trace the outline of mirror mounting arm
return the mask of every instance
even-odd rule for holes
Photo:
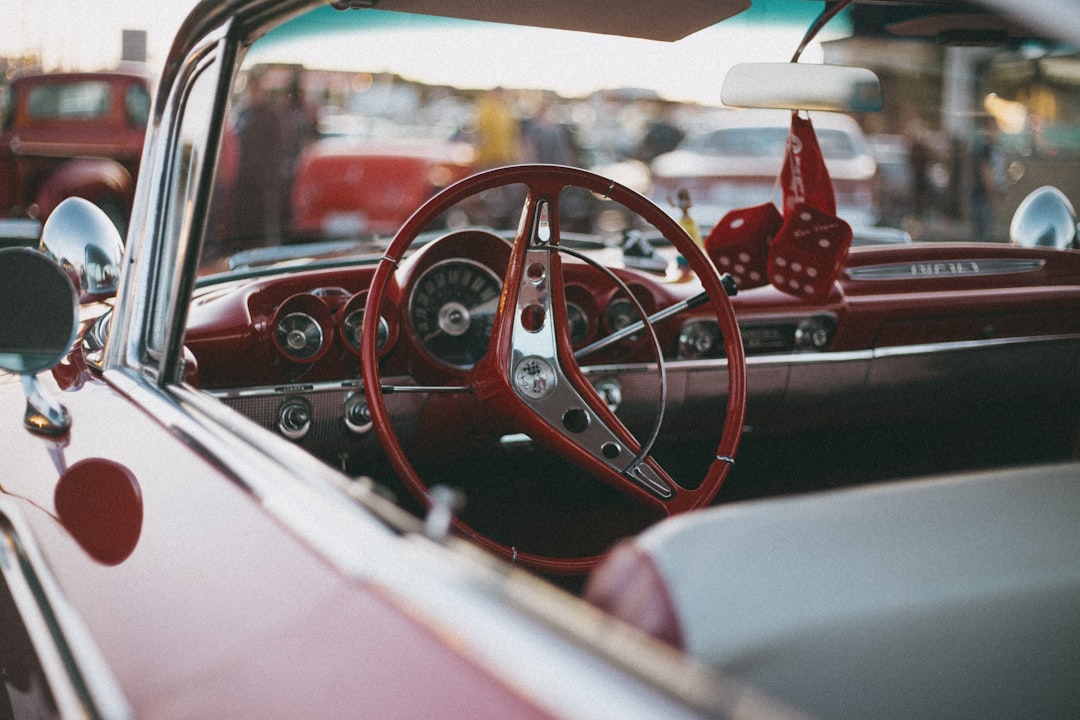
[[[797,63],[805,49],[827,23],[854,2],[854,0],[839,0],[835,3],[826,2],[826,5],[821,14],[810,27],[807,31],[791,59],[790,63]]]
[[[36,374],[30,373],[22,373],[21,378],[27,402],[26,410],[24,416],[24,427],[33,432],[50,436],[58,436],[67,433],[71,427],[71,418],[69,412],[61,403],[46,392]]]

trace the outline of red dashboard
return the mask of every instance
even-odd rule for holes
[[[950,415],[966,419],[999,410],[1012,416],[1034,403],[1052,416],[1077,412],[1063,399],[1075,396],[1080,382],[1080,254],[1000,245],[906,245],[853,248],[844,274],[825,303],[812,305],[767,285],[734,296],[748,362],[748,428],[766,433]],[[209,285],[199,290],[191,308],[185,342],[195,365],[188,373],[200,386],[269,428],[283,432],[319,455],[335,457],[346,448],[374,448],[362,398],[359,348],[364,302],[374,266],[358,263]],[[484,353],[510,249],[506,240],[484,230],[454,231],[423,247],[403,264],[385,298],[379,343],[382,375],[420,386],[454,385]],[[655,325],[668,377],[667,428],[691,437],[720,421],[726,396],[726,365],[716,320],[705,309],[688,309]],[[573,257],[565,263],[569,333],[576,350],[638,320],[638,306],[650,315],[696,294],[699,285],[620,267],[608,273]],[[639,332],[580,358],[584,374],[615,404],[628,427],[648,426],[656,412],[656,389],[646,370],[657,363],[650,343]],[[414,394],[393,400],[402,416],[414,416],[424,403]],[[303,428],[289,429],[288,415],[299,407]],[[437,422],[423,426],[428,438],[441,432]]]

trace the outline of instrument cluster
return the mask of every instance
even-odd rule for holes
[[[271,336],[276,350],[289,361],[301,364],[314,363],[327,354],[336,338],[352,353],[359,358],[366,297],[366,291],[353,294],[341,288],[321,288],[310,292],[298,293],[289,297],[277,307],[271,320]],[[377,345],[381,355],[389,351],[397,337],[397,323],[390,323],[384,314],[380,319]]]
[[[406,305],[406,323],[417,345],[424,354],[441,366],[457,370],[468,370],[486,353],[502,289],[502,275],[481,262],[454,257],[437,262],[424,269],[411,284]],[[648,313],[656,308],[657,302],[649,289],[639,285],[630,286],[637,302],[631,301],[614,281],[603,282],[599,273],[589,267],[566,264],[566,307],[571,343],[576,350],[609,333],[620,330],[640,320],[639,305]],[[640,333],[623,340],[620,345],[624,350],[639,345]]]
[[[184,341],[191,357],[192,382],[211,392],[252,394],[285,392],[294,387],[355,386],[359,383],[364,312],[373,266],[364,264],[314,268],[281,276],[244,279],[209,286],[197,292],[190,310]],[[510,243],[491,233],[472,229],[453,231],[424,246],[403,263],[382,300],[377,345],[382,373],[412,378],[423,384],[436,384],[468,372],[487,351],[510,253]],[[615,269],[609,273],[567,254],[562,263],[568,336],[575,350],[596,345],[597,341],[678,300],[665,287],[629,270]],[[582,356],[582,364],[653,361],[653,352],[644,332],[637,332]],[[666,348],[675,348],[678,323],[664,323],[656,328]]]

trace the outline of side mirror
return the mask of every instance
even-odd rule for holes
[[[40,249],[68,273],[78,293],[80,302],[89,302],[115,295],[118,286],[123,252],[123,244],[115,225],[101,209],[83,198],[71,197],[61,202],[50,214],[41,232]]]
[[[1059,189],[1049,186],[1045,186],[1032,191],[1017,207],[1010,224],[1010,239],[1012,243],[1025,247],[1048,247],[1062,249],[1076,246],[1078,230],[1076,212],[1068,199]]]
[[[79,314],[76,293],[68,274],[41,252],[26,248],[7,248],[0,251],[0,369],[21,374],[28,405],[23,423],[31,430],[50,435],[61,435],[70,428],[70,418],[65,408],[43,391],[36,373],[55,366],[65,357],[75,340],[79,324]]]

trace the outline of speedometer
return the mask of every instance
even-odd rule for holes
[[[486,352],[501,291],[501,279],[485,266],[466,260],[448,260],[432,266],[418,279],[410,296],[408,314],[412,330],[423,349],[439,362],[456,367],[471,367]]]

